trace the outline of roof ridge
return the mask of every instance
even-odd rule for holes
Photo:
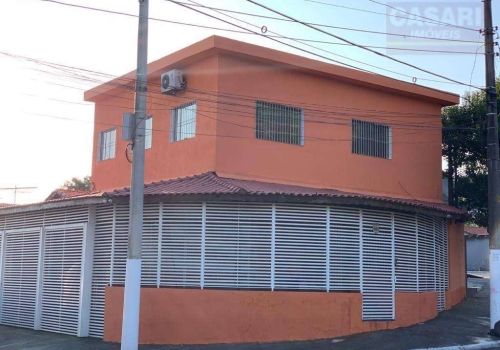
[[[234,185],[225,181],[226,178],[220,177],[215,173],[217,172],[211,172],[211,176],[214,181],[215,182],[220,185],[225,187],[231,190],[235,191],[239,193],[248,193],[248,191],[242,187]]]

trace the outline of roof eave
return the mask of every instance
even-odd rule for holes
[[[79,198],[60,200],[56,200],[49,202],[36,203],[36,204],[19,205],[8,207],[0,208],[0,215],[5,215],[22,213],[41,210],[54,209],[82,205],[88,205],[108,203],[113,201],[109,198],[105,197],[83,197]]]
[[[460,100],[459,95],[402,81],[377,74],[372,74],[332,64],[277,50],[217,36],[211,36],[151,63],[148,66],[148,76],[160,74],[167,67],[175,65],[180,68],[204,57],[218,53],[223,53],[242,56],[275,64],[284,65],[316,74],[326,75],[352,83],[372,87],[381,88],[388,91],[421,97],[438,103],[443,107],[458,104]],[[110,94],[121,86],[131,83],[135,80],[135,70],[83,93],[85,101],[96,102]]]

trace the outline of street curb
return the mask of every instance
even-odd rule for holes
[[[493,341],[476,344],[460,345],[456,346],[452,346],[433,348],[425,348],[413,349],[416,350],[477,350],[490,349],[496,347],[500,347],[500,340],[498,341]]]

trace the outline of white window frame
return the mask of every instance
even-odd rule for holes
[[[152,116],[150,116],[145,118],[145,149],[149,149],[152,148],[152,138],[153,124],[153,120]]]
[[[174,142],[181,141],[187,139],[196,137],[197,102],[195,101],[173,108],[171,111],[171,125],[170,142]],[[185,124],[184,118],[193,118],[189,122],[189,124]],[[184,111],[188,111],[190,114],[185,115]],[[193,117],[191,113],[194,113],[194,119]]]
[[[117,143],[116,134],[116,128],[104,130],[99,132],[99,138],[98,157],[98,161],[102,161],[110,159],[114,159],[116,155],[116,141]],[[109,142],[105,138],[108,134],[111,136],[109,140],[112,140]]]

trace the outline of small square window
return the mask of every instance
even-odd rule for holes
[[[304,124],[303,119],[303,111],[299,108],[279,104],[257,101],[256,104],[256,138],[272,141],[298,145],[303,145],[303,128]]]
[[[100,161],[115,158],[116,142],[116,129],[113,129],[100,132],[99,141],[99,152],[98,157]]]
[[[392,159],[392,129],[390,126],[376,123],[357,120],[352,120],[352,153],[362,155],[388,159]]]
[[[196,134],[196,112],[197,108],[196,101],[188,104],[172,109],[171,116],[171,142],[175,142],[194,137]]]

